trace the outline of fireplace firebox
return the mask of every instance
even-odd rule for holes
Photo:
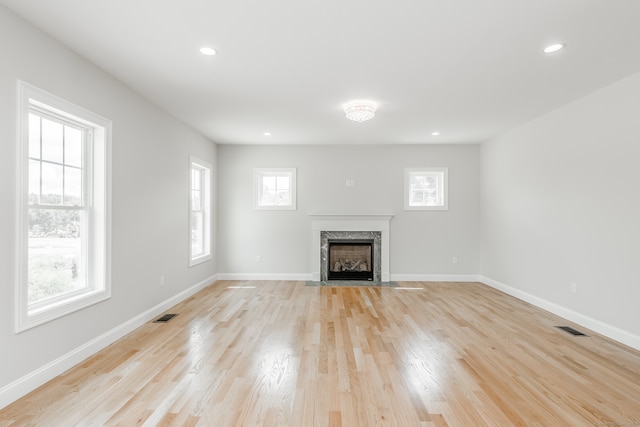
[[[374,258],[373,253],[374,243],[373,239],[351,240],[328,240],[328,267],[327,276],[328,280],[374,280]]]

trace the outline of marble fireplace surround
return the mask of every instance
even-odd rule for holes
[[[312,237],[311,241],[312,271],[312,281],[326,280],[326,270],[322,275],[322,256],[323,236],[325,246],[328,237],[333,238],[339,237],[343,239],[354,238],[362,238],[362,232],[373,232],[374,240],[380,242],[379,259],[375,260],[379,267],[379,278],[374,276],[374,281],[389,282],[389,227],[393,214],[312,214]]]

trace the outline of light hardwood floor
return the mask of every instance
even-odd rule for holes
[[[169,311],[180,314],[167,324],[149,323],[0,412],[0,426],[100,426],[105,425],[252,426],[640,426],[640,353],[479,283],[453,283],[417,282],[401,284],[423,290],[363,287],[306,287],[303,282],[231,282],[219,281]],[[569,325],[588,333],[590,337],[574,337],[553,326]],[[255,289],[228,288],[241,285]]]

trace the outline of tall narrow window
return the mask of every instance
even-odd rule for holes
[[[254,171],[254,208],[260,210],[296,210],[296,168],[256,168]]]
[[[191,177],[190,184],[190,266],[212,259],[211,252],[211,196],[210,192],[211,184],[211,167],[207,162],[191,157],[190,168]]]
[[[405,168],[405,210],[448,210],[448,168]]]
[[[109,213],[109,137],[111,123],[107,120],[27,84],[19,82],[20,108],[19,116],[21,128],[18,149],[20,159],[18,163],[19,207],[18,246],[19,266],[16,297],[16,330],[21,331],[108,298],[110,294],[108,275],[109,254],[108,235]]]

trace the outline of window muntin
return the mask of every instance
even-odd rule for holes
[[[110,296],[109,267],[110,261],[109,210],[110,134],[111,122],[103,118],[25,83],[18,82],[19,101],[18,178],[19,210],[17,232],[18,273],[16,283],[16,331],[19,332],[106,299]]]
[[[269,209],[276,210],[296,210],[296,172],[295,168],[258,168],[254,170],[254,208],[260,210],[265,210]]]
[[[447,198],[448,194],[448,168],[405,168],[405,210],[444,210],[448,209],[448,202]]]
[[[28,303],[31,308],[36,308],[54,300],[87,288],[87,211],[85,207],[84,183],[85,163],[83,158],[84,146],[91,133],[90,128],[58,118],[32,106],[29,115],[28,254]]]
[[[210,192],[211,170],[211,166],[206,162],[192,157],[190,164],[190,242],[189,250],[190,256],[190,266],[212,259],[211,252],[211,196]]]

